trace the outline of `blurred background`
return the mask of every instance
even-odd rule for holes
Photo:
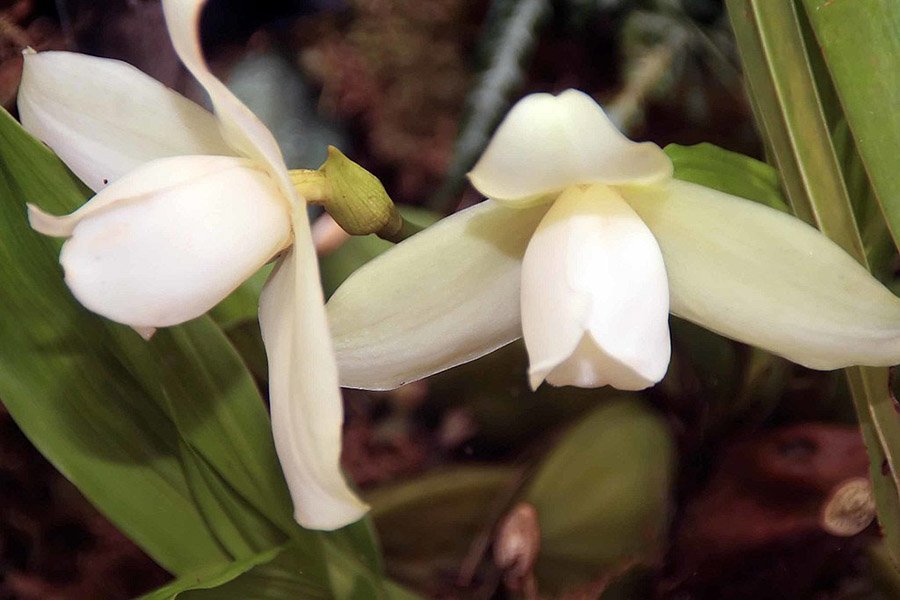
[[[877,527],[843,529],[829,520],[829,504],[843,487],[867,475],[867,461],[842,373],[815,373],[672,318],[674,358],[665,381],[645,394],[526,387],[524,347],[517,343],[475,362],[387,394],[347,390],[343,462],[351,478],[371,502],[389,573],[427,597],[448,598],[752,598],[892,598],[877,546]],[[379,177],[411,219],[427,222],[481,200],[464,178],[506,109],[524,93],[579,88],[599,100],[629,137],[665,145],[706,142],[763,159],[727,17],[719,0],[210,0],[203,19],[204,50],[214,70],[276,134],[290,168],[317,168],[331,143]],[[136,597],[170,578],[104,519],[35,451],[6,413],[0,411],[0,600],[109,600]],[[0,0],[0,103],[14,114],[22,48],[69,50],[125,60],[202,104],[203,94],[174,56],[157,0]],[[355,238],[322,255],[323,285],[330,294],[349,273],[389,245],[373,238]],[[255,320],[220,314],[218,319],[265,387],[265,361]]]

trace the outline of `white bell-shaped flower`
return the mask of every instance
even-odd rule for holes
[[[280,257],[260,299],[260,323],[269,363],[270,400],[275,444],[293,500],[297,520],[308,528],[335,529],[358,520],[368,509],[347,486],[340,468],[342,405],[335,359],[327,325],[317,263],[304,200],[297,195],[276,142],[264,125],[210,72],[202,56],[198,26],[204,0],[162,0],[167,26],[178,56],[210,96],[213,114],[124,63],[65,52],[27,53],[18,104],[23,126],[50,146],[96,195],[72,215],[55,217],[29,206],[32,227],[44,234],[66,238],[61,255],[66,281],[76,298],[90,310],[131,327],[148,338],[155,328],[174,325],[202,315],[270,259]]]
[[[344,386],[386,390],[474,359],[522,336],[529,354],[531,382],[592,387],[609,384],[622,389],[640,389],[654,384],[664,376],[670,355],[666,310],[721,334],[753,344],[811,368],[831,369],[852,365],[886,366],[900,363],[900,300],[833,242],[801,220],[748,200],[672,178],[672,163],[655,144],[631,142],[617,131],[598,105],[585,94],[570,90],[557,96],[534,94],[519,101],[504,119],[469,178],[489,200],[443,220],[364,265],[335,292],[327,307]]]

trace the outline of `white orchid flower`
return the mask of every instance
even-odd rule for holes
[[[513,107],[469,176],[474,186],[490,199],[450,217],[402,243],[359,269],[335,293],[327,305],[343,386],[386,390],[474,359],[523,336],[530,360],[530,383],[594,387],[608,384],[631,391],[651,386],[665,375],[670,356],[668,311],[718,333],[760,347],[808,367],[825,370],[854,365],[886,366],[900,362],[900,301],[836,244],[798,219],[754,202],[672,178],[672,163],[656,144],[631,142],[615,129],[600,107],[587,95],[571,90],[556,96],[535,93]]]
[[[348,488],[339,467],[343,413],[336,365],[327,326],[316,258],[304,201],[295,191],[275,139],[262,123],[209,71],[201,52],[198,23],[204,0],[163,0],[166,22],[179,57],[209,95],[215,112],[211,113],[124,63],[62,51],[27,55],[18,101],[23,126],[50,146],[97,195],[71,215],[55,218],[29,205],[32,227],[48,235],[67,238],[60,257],[67,283],[77,299],[89,309],[149,336],[155,328],[175,325],[202,315],[266,262],[281,255],[260,299],[260,322],[269,361],[270,401],[275,443],[292,496],[297,521],[308,528],[333,529],[357,521],[367,508]]]

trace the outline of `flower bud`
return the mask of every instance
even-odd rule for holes
[[[327,159],[319,169],[325,176],[329,192],[324,202],[325,209],[344,230],[353,235],[364,235],[375,233],[382,237],[389,239],[399,233],[404,221],[378,178],[348,158],[335,147],[329,146]]]

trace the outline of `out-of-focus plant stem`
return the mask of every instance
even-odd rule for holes
[[[812,59],[819,50],[809,46],[804,35],[805,15],[793,1],[726,0],[763,137],[782,178],[782,185],[796,215],[816,226],[864,265],[868,264],[849,196],[826,117],[826,110],[841,110],[838,106],[823,106],[822,81],[817,81]],[[900,481],[896,470],[900,465],[900,418],[894,408],[888,385],[888,370],[883,368],[850,367],[846,370],[861,428],[870,457],[870,472],[887,549],[896,563],[900,553]]]
[[[659,85],[661,81],[668,73],[676,56],[683,48],[689,38],[688,32],[677,28],[670,36],[638,59],[634,68],[627,74],[625,86],[606,107],[609,117],[624,131],[628,131],[640,119],[644,105],[648,97]]]

